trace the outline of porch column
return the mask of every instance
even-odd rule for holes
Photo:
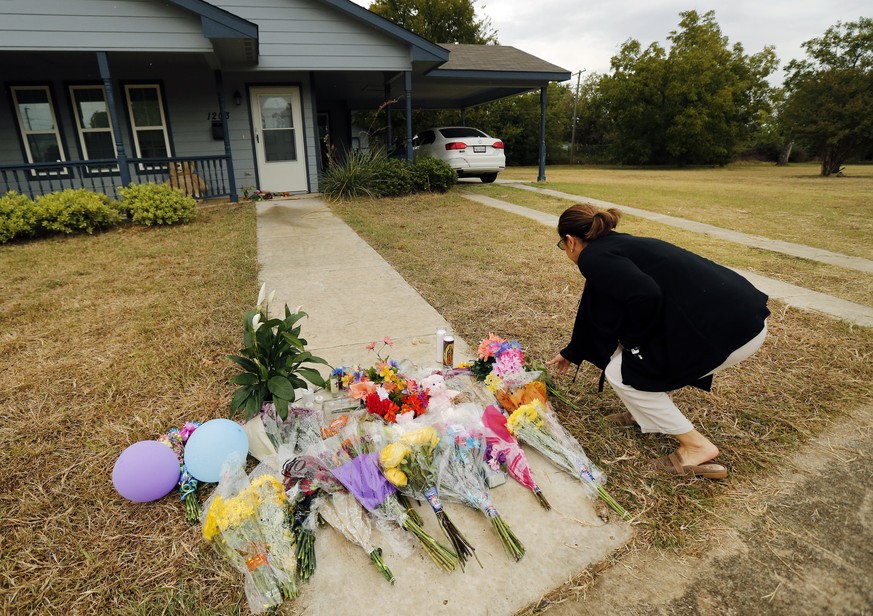
[[[97,58],[100,76],[103,82],[106,95],[106,100],[113,132],[115,138],[116,158],[118,162],[120,177],[122,186],[128,186],[131,182],[131,177],[122,137],[123,132],[119,120],[119,116],[116,104],[115,95],[108,60],[108,56],[106,52],[101,51],[97,53]]]
[[[215,70],[215,76],[219,113],[222,123],[223,137],[229,186],[230,198],[231,202],[238,202],[238,197],[236,188],[234,171],[231,150],[227,115],[225,109],[223,91],[223,75],[221,70]]]
[[[389,102],[386,107],[386,120],[387,124],[386,139],[386,153],[390,153],[393,148],[392,119],[392,106]],[[384,88],[384,98],[386,103],[391,100],[391,84],[386,82]]]
[[[406,71],[404,75],[406,110],[406,157],[407,161],[412,162],[413,158],[412,142],[413,138],[412,131],[412,76],[411,71]]]
[[[539,168],[537,182],[542,182],[546,181],[545,168],[546,149],[545,144],[546,111],[547,97],[547,86],[541,88],[540,98],[541,108],[540,140],[539,153]]]
[[[460,116],[461,126],[466,126],[466,109],[467,108],[463,107],[460,110]]]

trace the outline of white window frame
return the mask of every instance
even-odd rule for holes
[[[13,100],[13,105],[28,163],[35,164],[30,147],[28,136],[34,134],[54,134],[57,143],[61,161],[66,161],[66,155],[61,137],[61,133],[51,89],[48,85],[21,85],[17,86],[10,86],[10,90]],[[24,118],[22,117],[18,98],[18,92],[24,90],[41,90],[45,92],[52,118],[53,130],[29,130],[25,128]],[[57,170],[31,170],[32,176],[67,175],[67,168]]]
[[[136,83],[124,85],[128,116],[133,136],[134,145],[137,158],[142,158],[138,131],[146,129],[151,130],[158,128],[162,130],[168,159],[172,154],[168,132],[162,92],[160,84],[154,83],[145,83],[143,84]],[[156,90],[161,120],[161,125],[137,126],[135,122],[130,94],[131,89],[141,89],[143,88],[151,88]],[[166,170],[168,166],[164,165],[147,164],[141,163],[138,166],[141,171]]]
[[[103,85],[71,85],[69,89],[78,136],[79,141],[84,160],[90,160],[91,156],[87,149],[87,144],[85,138],[85,133],[94,132],[109,132],[111,143],[115,145],[115,138],[111,120],[110,119],[108,128],[86,128],[82,126],[76,93],[79,90],[100,90],[103,94],[104,103],[106,107],[107,118],[110,113],[107,96]],[[88,167],[90,173],[118,173],[120,168],[116,165],[111,167]]]

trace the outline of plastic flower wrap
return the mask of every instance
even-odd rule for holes
[[[382,559],[382,549],[373,545],[370,522],[361,505],[350,493],[342,491],[323,496],[318,507],[319,515],[331,526],[343,535],[349,541],[361,547],[367,554],[382,576],[391,584],[395,584],[395,577]]]
[[[481,418],[486,429],[486,440],[488,447],[486,454],[486,463],[493,468],[504,467],[507,473],[522,485],[532,491],[542,507],[548,510],[552,508],[535,481],[525,455],[517,441],[507,429],[506,424],[506,418],[496,406],[487,406]]]
[[[264,471],[264,467],[259,467],[253,474],[251,489],[256,498],[261,527],[264,539],[268,558],[272,566],[283,573],[281,588],[286,599],[297,597],[297,589],[294,581],[297,575],[297,558],[295,550],[295,537],[293,533],[293,511],[281,481],[271,473]],[[261,475],[254,477],[258,470],[262,471]]]
[[[338,434],[323,441],[319,456],[334,475],[355,498],[370,512],[384,520],[390,520],[414,535],[431,558],[437,565],[448,571],[453,571],[458,561],[455,554],[437,542],[407,513],[406,508],[396,499],[396,489],[380,472],[377,455],[370,453],[359,454],[357,449]]]
[[[281,605],[283,598],[283,591],[290,596],[296,592],[292,579],[288,580],[286,573],[274,564],[269,557],[267,540],[262,530],[258,499],[243,470],[243,459],[239,457],[228,464],[219,485],[209,503],[204,515],[202,531],[204,538],[245,577],[245,593],[252,613],[262,613]]]
[[[439,435],[434,427],[426,425],[409,429],[401,434],[398,441],[385,446],[379,454],[381,466],[388,480],[407,494],[419,499],[423,497],[430,505],[446,536],[451,542],[462,568],[469,557],[475,555],[475,550],[464,537],[454,524],[443,507],[439,497],[437,469],[434,450],[440,441]]]
[[[520,560],[526,549],[494,507],[485,477],[485,464],[484,459],[487,445],[479,407],[475,405],[464,405],[444,414],[444,435],[440,442],[438,452],[438,477],[440,493],[444,496],[482,512],[489,519],[507,554],[516,561]],[[471,412],[467,418],[463,416],[469,407]]]
[[[179,483],[180,497],[185,507],[185,518],[188,523],[193,524],[197,523],[202,513],[201,506],[197,498],[196,492],[199,485],[198,481],[189,473],[184,463],[184,447],[189,437],[201,424],[200,422],[186,422],[181,429],[172,428],[165,434],[155,439],[173,449],[179,460],[181,473]]]
[[[605,476],[589,459],[581,446],[563,427],[538,399],[530,403],[522,406],[515,410],[506,421],[506,428],[513,434],[540,452],[561,469],[580,479],[591,495],[600,498],[624,519],[630,519],[628,512],[606,491],[602,484],[605,480]]]

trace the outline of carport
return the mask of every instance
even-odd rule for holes
[[[540,125],[538,181],[545,181],[545,133],[547,90],[549,82],[569,81],[571,72],[511,46],[455,44],[433,44],[411,34],[413,54],[412,71],[339,73],[319,73],[313,76],[314,106],[320,111],[330,109],[343,113],[332,113],[331,132],[346,138],[338,141],[347,148],[351,146],[351,112],[355,110],[371,110],[385,107],[389,120],[387,141],[391,142],[390,125],[391,110],[403,106],[406,120],[406,157],[412,159],[412,109],[456,109],[460,111],[462,125],[465,120],[466,110],[474,106],[538,89],[540,93],[541,120]]]

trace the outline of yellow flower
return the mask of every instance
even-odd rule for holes
[[[253,480],[251,484],[259,502],[262,502],[262,498],[266,497],[271,501],[281,505],[285,502],[286,497],[284,489],[282,485],[273,475],[266,474],[260,476]],[[265,490],[259,490],[265,486]]]
[[[485,378],[485,384],[488,390],[493,394],[499,391],[503,390],[503,383],[499,376],[492,372]]]
[[[211,541],[219,531],[219,526],[218,521],[222,511],[224,504],[221,496],[216,496],[209,508],[205,517],[202,530],[204,538],[208,541]]]
[[[439,442],[439,438],[435,429],[430,426],[423,426],[423,427],[413,430],[402,435],[400,441],[405,444],[411,446],[422,446],[427,445],[434,447]]]
[[[538,407],[542,408],[539,400],[534,400],[533,402],[519,407],[509,416],[506,423],[507,429],[513,434],[517,434],[518,429],[526,425],[531,425],[538,427],[543,424]]]
[[[407,485],[407,477],[405,473],[396,468],[388,468],[384,471],[384,475],[389,482],[398,487],[403,487]]]
[[[411,450],[401,442],[396,442],[388,445],[381,450],[380,455],[380,461],[384,469],[392,469],[400,465]]]

